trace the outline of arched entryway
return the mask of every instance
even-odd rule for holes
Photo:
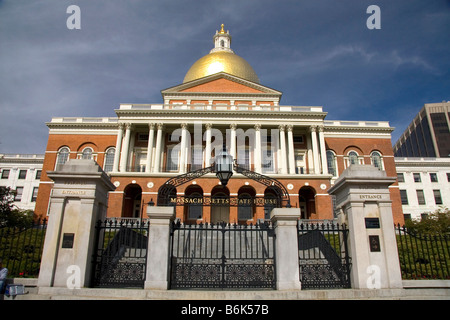
[[[142,188],[137,184],[129,184],[124,190],[124,197],[123,204],[122,217],[137,218],[141,218],[142,198]]]
[[[305,186],[300,189],[299,194],[299,206],[301,210],[301,219],[311,219],[311,216],[316,213],[315,208],[315,196],[316,194],[315,189],[309,186]]]
[[[186,188],[185,192],[184,205],[184,217],[185,221],[194,221],[198,219],[203,219],[203,190],[200,186],[196,185],[191,185]]]
[[[211,194],[211,223],[220,223],[222,222],[229,223],[230,219],[230,193],[227,187],[221,186],[217,186],[212,189]]]
[[[256,211],[255,200],[256,192],[254,188],[250,186],[244,186],[239,189],[238,194],[238,221],[244,223],[248,221],[253,219]]]
[[[276,187],[272,187],[272,186],[266,188],[264,194],[264,219],[269,220],[270,218],[271,211],[275,208],[280,208],[281,206],[281,196],[282,192]]]

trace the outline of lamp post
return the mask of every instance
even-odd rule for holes
[[[226,148],[223,148],[222,152],[217,156],[216,155],[215,164],[215,170],[217,178],[220,180],[222,186],[226,186],[229,180],[233,174],[233,159],[231,155],[227,152]]]

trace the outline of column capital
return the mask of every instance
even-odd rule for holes
[[[156,125],[158,130],[162,130],[164,126],[164,124],[162,123],[157,123]]]
[[[212,128],[212,124],[210,123],[206,123],[205,126],[206,130],[210,130]]]
[[[188,125],[187,123],[181,123],[181,128],[183,129],[187,129]]]
[[[313,125],[308,128],[309,132],[312,132],[310,133],[315,132],[316,132],[316,128],[317,129],[315,125]]]
[[[293,125],[289,124],[290,125],[286,125],[286,129],[288,132],[292,132],[293,130]]]
[[[118,128],[119,130],[123,130],[124,126],[124,123],[118,123]]]
[[[316,127],[318,132],[323,132],[324,130],[324,126],[323,125],[319,125]]]
[[[154,129],[155,127],[155,123],[149,123],[148,125],[150,130]]]
[[[126,123],[124,124],[126,129],[129,130],[131,130],[133,126],[132,123]]]
[[[287,126],[284,125],[278,125],[278,129],[281,131],[285,131],[285,127]]]
[[[236,123],[232,123],[231,125],[230,123],[230,129],[235,130],[236,130],[237,126],[237,124]]]
[[[254,128],[256,131],[260,131],[261,127],[261,124],[256,124],[255,123]]]

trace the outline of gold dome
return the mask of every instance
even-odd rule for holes
[[[222,23],[220,32],[216,30],[216,35],[214,36],[215,48],[210,51],[210,53],[197,60],[190,68],[185,76],[183,83],[191,81],[217,73],[224,72],[259,84],[259,80],[254,70],[247,61],[234,53],[230,48],[231,38],[228,32],[225,32]]]

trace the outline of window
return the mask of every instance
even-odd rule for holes
[[[21,170],[19,171],[19,175],[18,179],[26,179],[27,174],[27,170]]]
[[[376,151],[375,151],[371,153],[371,159],[372,165],[379,169],[379,170],[383,170],[382,159],[382,157],[380,153]]]
[[[348,154],[349,160],[349,165],[358,164],[358,154],[356,152],[352,151]]]
[[[22,200],[23,188],[24,187],[17,187],[15,191],[16,191],[14,198],[14,201],[20,202]]]
[[[90,147],[86,148],[82,151],[82,159],[89,160],[93,159],[93,152],[92,148],[88,148]]]
[[[57,170],[58,166],[65,164],[69,158],[69,154],[70,152],[69,148],[65,147],[64,147],[59,150],[57,158]]]
[[[193,145],[191,149],[191,170],[197,170],[202,168],[203,160],[203,150],[202,145]]]
[[[421,182],[421,178],[420,173],[413,173],[414,181],[415,182]]]
[[[8,169],[3,169],[1,177],[1,179],[7,179],[9,178],[10,170]]]
[[[420,205],[424,205],[426,204],[423,190],[416,190],[418,200],[418,204]]]
[[[203,198],[201,194],[199,192],[195,192],[188,196],[189,200],[188,209],[188,219],[202,219],[202,212],[203,206],[202,202]]]
[[[40,180],[41,176],[42,170],[36,170],[35,180],[36,178],[36,180]]]
[[[449,183],[450,181],[450,173],[447,173],[447,179]]]
[[[38,187],[34,187],[33,190],[32,199],[31,197],[31,202],[36,202],[38,191]]]
[[[180,148],[176,148],[175,145],[171,145],[173,146],[168,146],[167,153],[166,166],[166,170],[169,171],[178,171],[178,160],[179,154],[178,149]]]
[[[430,181],[433,182],[438,182],[437,173],[430,173]]]
[[[263,152],[262,153],[262,169],[264,173],[270,172],[274,172],[274,168],[273,153],[269,146],[266,148],[268,149]]]
[[[405,182],[404,175],[404,173],[397,173],[397,176],[398,182]]]
[[[294,143],[298,143],[303,144],[304,142],[303,135],[294,135],[293,137],[293,141]]]
[[[443,204],[441,195],[440,190],[433,190],[434,197],[436,205],[440,205]]]
[[[326,154],[327,158],[328,172],[334,176],[337,176],[336,163],[336,157],[333,151],[329,150],[327,150]]]
[[[408,202],[407,191],[405,190],[400,190],[401,200],[402,205],[406,205],[410,204]]]
[[[104,171],[107,172],[111,172],[113,169],[115,154],[115,148],[109,148],[106,153],[105,158]]]

